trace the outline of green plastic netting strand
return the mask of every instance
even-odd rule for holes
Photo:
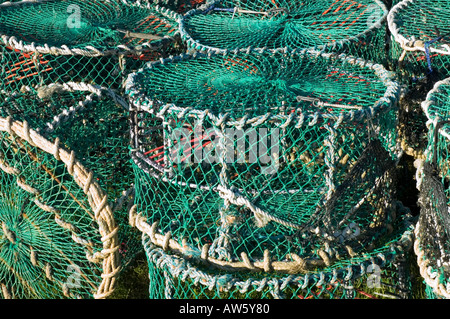
[[[46,139],[30,128],[27,122],[15,121],[9,118],[0,118],[1,152],[0,174],[1,182],[0,203],[1,207],[0,222],[0,278],[1,294],[3,298],[105,298],[113,291],[117,275],[120,268],[118,251],[117,226],[111,208],[108,204],[106,194],[92,178],[92,173],[78,161],[73,152],[68,152],[54,142]]]
[[[282,260],[292,251],[318,258],[306,267],[348,254],[350,249],[359,250],[380,236],[391,221],[391,215],[387,213],[392,201],[390,171],[399,156],[395,133],[397,108],[395,104],[398,87],[383,67],[358,59],[315,52],[292,54],[256,50],[249,53],[184,55],[151,63],[128,78],[126,89],[131,103],[132,156],[135,174],[135,212],[168,238],[164,241],[158,240],[159,246],[177,242],[183,254],[208,256],[219,264],[237,259],[237,265],[246,265],[248,260],[262,268],[269,251],[272,260]],[[354,238],[353,229],[361,236],[362,243]],[[357,187],[350,187],[352,181]]]
[[[0,34],[2,46],[2,90],[18,90],[23,86],[41,85],[56,82],[89,82],[108,87],[120,88],[120,84],[127,73],[140,67],[146,62],[164,57],[182,49],[178,39],[177,13],[150,3],[145,4],[129,2],[124,0],[108,1],[66,0],[62,1],[52,0],[27,1],[0,3]]]
[[[133,203],[134,190],[133,183],[133,172],[129,158],[129,147],[128,102],[119,95],[108,89],[83,83],[76,83],[71,82],[61,84],[55,83],[35,89],[29,88],[7,95],[0,95],[0,115],[5,117],[10,116],[16,120],[26,121],[34,129],[47,138],[58,140],[61,146],[74,151],[81,162],[93,172],[93,179],[106,191],[116,219],[120,225],[119,232],[121,262],[124,267],[141,250],[140,237],[127,225],[128,211]]]
[[[261,1],[244,1],[221,0],[207,2],[206,4],[183,15],[180,24],[180,34],[190,48],[201,51],[226,52],[250,47],[273,49],[286,48],[290,50],[295,49],[307,49],[348,50],[351,45],[355,47],[352,53],[357,54],[369,49],[373,50],[371,59],[384,50],[384,39],[385,31],[382,26],[388,13],[386,6],[380,1],[375,0],[343,1],[330,0],[324,1],[307,1],[295,2],[283,0]],[[383,39],[378,41],[378,37]]]

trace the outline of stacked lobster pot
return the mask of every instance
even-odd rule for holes
[[[122,82],[127,73],[135,70],[150,60],[157,59],[178,51],[176,14],[168,9],[147,3],[120,1],[58,1],[50,0],[26,1],[0,3],[1,68],[0,113],[3,122],[0,148],[2,185],[1,190],[2,203],[0,236],[1,258],[0,279],[1,297],[8,298],[106,298],[113,293],[119,274],[142,248],[138,233],[128,225],[128,211],[133,201],[133,173],[129,157],[128,102],[120,96]]]
[[[131,154],[135,175],[135,204],[130,212],[130,224],[140,230],[149,265],[150,287],[150,298],[342,298],[373,297],[379,294],[407,297],[409,284],[403,261],[412,243],[412,220],[408,210],[395,200],[392,190],[394,169],[401,153],[396,132],[399,86],[382,66],[358,58],[309,50],[289,50],[250,49],[231,52],[185,54],[149,63],[139,71],[130,75],[126,83],[126,93],[130,100]]]

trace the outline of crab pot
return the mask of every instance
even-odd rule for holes
[[[111,207],[115,220],[119,226],[118,231],[120,262],[124,268],[142,248],[139,234],[128,225],[128,211],[133,203],[133,171],[129,157],[129,145],[128,104],[124,98],[109,89],[84,83],[70,83],[55,83],[35,88],[25,87],[22,91],[0,95],[0,116],[7,117],[20,121],[26,121],[29,127],[35,130],[44,137],[53,140],[58,140],[60,147],[64,147],[69,152],[73,151],[82,164],[93,172],[92,179],[96,181],[108,196],[108,203]]]
[[[92,177],[91,171],[82,165],[72,152],[68,152],[57,142],[48,140],[29,127],[28,123],[7,118],[0,118],[1,181],[0,202],[1,208],[0,221],[1,225],[0,236],[0,294],[3,298],[30,299],[87,298],[106,298],[113,292],[120,269],[117,230],[117,225],[106,194]]]
[[[449,60],[450,52],[450,48],[448,45],[450,28],[442,21],[446,21],[446,16],[450,7],[448,3],[444,1],[434,1],[428,0],[424,1],[408,0],[404,0],[396,3],[389,12],[387,19],[389,29],[391,33],[392,51],[391,56],[393,64],[404,81],[410,84],[414,84],[424,79],[434,82],[438,80],[442,80],[448,76],[450,68]]]
[[[406,153],[416,159],[425,160],[424,153],[428,144],[427,137],[426,116],[420,106],[422,102],[435,83],[448,77],[450,68],[450,50],[448,49],[449,31],[448,27],[442,24],[449,8],[447,3],[436,1],[408,1],[396,1],[387,17],[389,30],[391,34],[390,55],[391,69],[395,71],[399,80],[407,89],[404,98],[401,102],[399,133],[402,141],[402,146]]]
[[[208,1],[202,0],[157,0],[155,1],[149,1],[151,2],[165,8],[170,9],[170,10],[182,15],[193,9],[197,8],[202,5],[206,3]],[[147,1],[148,3],[148,0],[144,0]]]
[[[2,55],[1,84],[2,91],[20,90],[22,86],[29,86],[60,82],[85,82],[115,89],[120,88],[124,78],[130,72],[136,70],[147,62],[179,52],[180,44],[177,40],[177,14],[165,8],[150,4],[132,3],[125,1],[93,1],[79,0],[69,1],[43,0],[37,1],[6,2],[0,4],[0,31]]]
[[[416,226],[415,233],[416,237],[414,247],[420,272],[429,289],[429,295],[435,298],[446,299],[450,298],[449,280],[450,276],[449,268],[450,254],[449,236],[450,232],[450,220],[448,216],[448,208],[450,204],[450,190],[449,185],[450,175],[449,156],[450,152],[449,141],[449,114],[448,107],[449,101],[448,94],[450,87],[448,78],[441,81],[436,82],[432,90],[427,94],[426,98],[422,103],[422,108],[428,119],[428,143],[424,159],[416,163],[417,171],[416,175],[417,187],[419,191],[420,217]]]
[[[411,295],[411,276],[406,266],[413,240],[414,221],[401,203],[397,203],[396,209],[399,217],[393,225],[394,230],[375,245],[351,256],[343,257],[327,265],[319,265],[318,260],[311,256],[288,254],[284,261],[266,261],[267,270],[256,270],[251,267],[255,263],[235,268],[231,262],[226,265],[212,260],[205,260],[196,255],[182,256],[174,252],[173,248],[161,248],[151,239],[162,235],[143,231],[142,241],[149,265],[149,298],[154,299],[298,299],[408,299]],[[283,264],[291,264],[291,273],[273,271]],[[305,266],[313,261],[317,262],[310,270]]]
[[[245,2],[230,0],[220,0],[210,2],[190,11],[183,15],[180,21],[180,35],[190,49],[200,51],[211,52],[223,52],[250,48],[266,48],[270,50],[283,49],[312,49],[343,53],[354,55],[364,59],[382,63],[386,63],[386,50],[385,46],[386,28],[384,24],[388,11],[385,5],[379,0],[339,1],[330,0],[317,2],[311,0],[299,2],[280,0],[269,2],[259,1]]]
[[[398,86],[381,66],[353,58],[309,51],[292,53],[255,50],[247,53],[182,55],[150,64],[128,77],[126,91],[131,104],[130,116],[132,149],[131,155],[135,172],[135,212],[150,225],[179,244],[183,254],[196,255],[199,248],[202,256],[220,261],[259,262],[255,269],[264,269],[264,260],[282,260],[293,250],[300,255],[321,255],[327,261],[327,251],[335,256],[349,254],[349,248],[356,252],[382,235],[392,221],[391,173],[399,154],[396,139],[396,97]]]

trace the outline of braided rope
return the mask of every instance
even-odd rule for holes
[[[428,258],[425,254],[425,250],[421,243],[421,237],[425,234],[421,234],[420,229],[421,227],[420,218],[415,227],[415,236],[413,248],[415,253],[417,257],[417,262],[419,269],[420,274],[424,279],[427,285],[431,287],[437,295],[442,296],[447,299],[450,299],[450,285],[445,286],[442,282],[441,276],[434,270],[432,266],[429,266],[430,262]],[[424,161],[416,161],[417,173],[416,171],[417,186],[419,190],[421,189],[420,185],[424,175],[423,176]]]
[[[99,253],[94,254],[92,259],[102,263],[103,272],[101,276],[102,280],[94,296],[96,298],[105,298],[111,294],[114,289],[115,285],[116,276],[120,269],[118,257],[118,251],[117,226],[111,208],[108,204],[106,194],[92,178],[92,173],[82,165],[75,157],[73,152],[70,153],[59,147],[59,141],[53,143],[43,137],[34,130],[30,129],[26,123],[18,121],[14,121],[9,117],[7,118],[0,118],[0,131],[7,132],[12,136],[16,136],[33,146],[41,150],[50,154],[54,154],[57,159],[65,164],[69,173],[74,179],[77,185],[83,189],[89,200],[89,204],[94,212],[94,216],[95,220],[99,226],[103,248]],[[79,243],[86,243],[82,239],[78,238]],[[69,226],[60,220],[60,225]],[[6,168],[5,172],[12,172],[14,171]]]
[[[136,54],[141,52],[143,45],[153,50],[157,49],[163,46],[168,42],[172,42],[174,38],[170,36],[165,36],[161,39],[157,41],[148,42],[135,47],[131,47],[124,45],[118,45],[114,48],[101,51],[94,47],[87,45],[83,48],[76,48],[65,45],[57,46],[50,46],[46,43],[42,44],[33,42],[29,44],[24,44],[22,40],[18,41],[16,37],[0,33],[1,42],[5,45],[17,50],[28,52],[34,52],[42,54],[61,55],[79,55],[89,57],[93,57],[128,54]],[[126,0],[120,0],[121,3],[128,6],[136,6],[145,9],[151,9],[156,11],[166,17],[178,20],[180,16],[179,14],[169,9],[157,5],[153,5],[149,2],[134,1],[130,2]],[[21,0],[23,1],[11,2],[7,1],[7,2],[0,3],[0,8],[19,6],[30,3],[33,4],[38,4],[47,2],[53,0]],[[111,0],[105,0],[106,3],[115,3]]]
[[[430,264],[429,258],[426,254],[426,250],[422,243],[422,238],[429,235],[420,232],[421,226],[420,218],[415,229],[414,251],[417,257],[417,261],[421,275],[424,279],[427,285],[431,287],[436,294],[447,299],[450,299],[450,284],[444,285],[442,275],[437,272]],[[425,100],[421,104],[422,109],[426,115],[428,120],[426,124],[429,131],[437,127],[439,122],[442,120],[446,120],[448,118],[442,118],[441,114],[432,111],[431,108],[435,102],[434,96],[437,94],[443,94],[443,87],[450,84],[450,78],[446,78],[446,79],[436,82],[433,87],[428,93]],[[416,173],[416,188],[421,192],[423,179],[425,178],[424,171],[424,162],[430,160],[437,161],[437,158],[434,158],[437,146],[431,140],[424,153],[424,159],[415,161]],[[441,127],[434,133],[444,137],[448,140],[450,140],[450,133],[447,128]]]
[[[435,121],[441,116],[438,114],[430,112],[430,106],[434,104],[435,102],[433,95],[441,93],[445,93],[443,91],[443,87],[449,85],[450,85],[450,78],[445,78],[445,79],[438,81],[434,84],[432,89],[427,93],[425,100],[421,103],[421,107],[425,114],[428,119],[427,125],[429,128],[429,126],[432,121]],[[442,134],[447,134],[446,132],[442,131],[439,132]]]
[[[179,256],[168,252],[156,243],[151,233],[143,232],[142,237],[143,246],[149,259],[165,272],[167,271],[180,280],[185,281],[189,278],[195,283],[199,283],[210,289],[216,288],[220,291],[229,291],[234,287],[238,289],[241,293],[245,293],[252,287],[259,291],[267,287],[275,297],[281,297],[280,292],[290,284],[297,285],[302,289],[306,289],[311,283],[318,287],[324,286],[327,283],[333,284],[342,281],[347,281],[359,278],[365,274],[370,273],[369,268],[378,265],[381,267],[390,262],[395,262],[398,252],[402,253],[410,249],[412,245],[413,237],[413,223],[410,221],[406,221],[404,226],[402,235],[398,240],[387,245],[383,251],[376,254],[366,254],[360,262],[352,262],[345,266],[329,268],[323,271],[318,270],[314,271],[309,271],[303,274],[293,273],[279,277],[265,277],[262,279],[255,279],[251,277],[244,281],[230,274],[224,276],[214,275],[195,266],[196,260],[189,256],[185,258]],[[252,267],[243,270],[247,275],[249,270],[263,270],[254,263],[247,265]],[[298,263],[305,262],[300,257],[296,256]],[[170,298],[171,294],[165,296]],[[165,288],[168,289],[168,282]],[[270,266],[274,266],[273,262]]]

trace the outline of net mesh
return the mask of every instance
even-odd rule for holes
[[[181,50],[176,20],[179,14],[153,4],[129,3],[125,1],[89,1],[81,0],[69,1],[43,0],[41,1],[23,1],[15,3],[0,3],[0,31],[2,46],[1,90],[6,91],[18,90],[23,86],[39,85],[57,82],[84,82],[119,89],[123,79],[130,71],[138,69],[147,61],[160,58]]]
[[[284,1],[238,1],[227,0],[209,2],[201,7],[185,14],[180,24],[180,33],[190,49],[220,52],[229,50],[244,49],[249,47],[275,49],[323,49],[337,51],[344,51],[378,63],[384,63],[386,59],[385,45],[386,29],[381,25],[387,14],[386,6],[381,1],[304,1],[300,2]]]
[[[3,298],[104,298],[112,292],[120,265],[118,261],[116,225],[110,206],[104,204],[105,194],[96,182],[88,180],[89,172],[74,156],[43,137],[33,130],[24,122],[14,121],[10,118],[0,118],[1,159],[0,170],[1,185],[0,202],[1,209],[0,220],[0,293]]]
[[[392,195],[389,189],[393,182],[391,172],[399,156],[396,132],[398,86],[381,66],[353,58],[310,52],[288,55],[261,50],[248,53],[185,55],[151,63],[128,78],[126,90],[131,102],[132,156],[135,174],[136,199],[134,209],[145,222],[159,230],[165,239],[153,236],[152,242],[173,248],[190,257],[200,255],[211,263],[234,268],[266,269],[269,259],[279,262],[275,270],[297,272],[329,264],[334,260],[356,253],[381,237],[388,224],[392,224]],[[306,261],[299,266],[289,260],[291,252],[304,256]]]

